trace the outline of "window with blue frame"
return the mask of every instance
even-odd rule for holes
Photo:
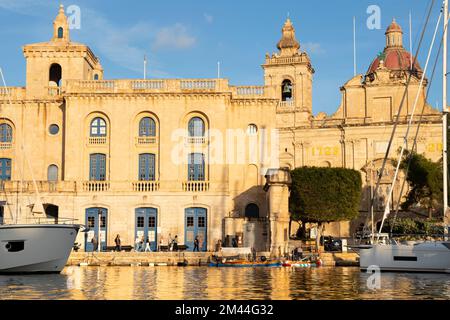
[[[64,31],[62,27],[59,27],[58,30],[58,38],[61,39],[63,38],[63,35]]]
[[[188,124],[188,129],[189,137],[203,137],[205,134],[205,127],[204,122],[201,118],[197,117],[191,118]]]
[[[188,180],[191,181],[204,181],[205,179],[205,167],[204,154],[200,153],[192,153],[188,155]]]
[[[139,157],[139,180],[142,181],[154,181],[155,179],[155,154],[140,154]]]
[[[106,155],[104,154],[91,154],[90,157],[90,180],[93,181],[105,181],[106,179]]]
[[[9,125],[5,123],[1,123],[3,124],[0,124],[0,143],[11,143],[12,141],[12,127]]]
[[[0,158],[0,180],[11,180],[11,164],[12,160],[8,158]]]
[[[155,137],[156,135],[156,126],[155,122],[152,118],[148,117],[143,117],[145,118],[142,118],[139,124],[139,136],[142,137]]]
[[[90,136],[93,137],[103,137],[107,135],[107,128],[105,120],[101,118],[97,117],[98,118],[93,119],[90,126]]]

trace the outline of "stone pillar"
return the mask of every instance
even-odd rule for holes
[[[266,191],[268,200],[269,208],[268,213],[270,224],[270,242],[269,246],[272,257],[278,257],[288,252],[289,234],[289,223],[290,219],[289,212],[289,187],[291,184],[291,178],[289,170],[284,168],[279,169],[269,169],[265,177],[266,179],[266,183],[264,189]]]

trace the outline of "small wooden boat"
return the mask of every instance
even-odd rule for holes
[[[322,265],[322,263],[320,259],[316,261],[295,261],[287,260],[282,263],[282,266],[285,267],[303,268],[314,267],[318,267]]]
[[[224,261],[210,262],[209,266],[212,267],[279,267],[283,266],[281,261],[265,261],[253,262],[245,260],[226,260]]]

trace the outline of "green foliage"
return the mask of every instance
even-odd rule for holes
[[[341,168],[331,168],[304,167],[291,170],[292,184],[289,205],[292,220],[300,220],[304,222],[318,222],[318,223],[335,221],[350,220],[358,216],[362,189],[361,175],[359,171]]]
[[[401,204],[402,210],[407,210],[414,206],[421,206],[430,210],[439,208],[442,204],[443,187],[442,162],[434,162],[419,154],[415,153],[406,152],[401,164],[401,169],[406,170],[410,157],[411,159],[410,166],[407,175],[407,180],[410,186],[410,190],[406,196],[406,200]]]
[[[434,221],[430,221],[408,218],[399,218],[394,221],[392,220],[388,220],[383,228],[383,232],[390,232],[391,226],[393,223],[392,233],[399,235],[421,235],[430,236],[434,235],[443,234],[445,228],[438,222]]]

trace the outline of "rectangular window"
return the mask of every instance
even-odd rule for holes
[[[91,154],[90,157],[90,180],[93,181],[105,181],[106,179],[106,155],[104,154]]]
[[[156,226],[156,218],[154,216],[150,216],[148,222],[148,227],[151,228],[155,228]]]
[[[199,227],[203,228],[206,227],[205,222],[205,217],[198,217],[198,227]]]
[[[137,227],[139,228],[143,228],[144,226],[144,217],[140,216],[141,217],[137,217]]]
[[[101,226],[101,228],[105,228],[106,226],[106,217],[102,215],[101,220],[100,228]]]
[[[187,224],[186,222],[187,227],[193,227],[194,225],[194,217],[190,216],[188,216],[187,219]]]
[[[193,153],[188,155],[188,180],[191,181],[204,181],[205,179],[205,169],[204,154],[200,153]]]
[[[10,159],[4,158],[0,158],[0,180],[11,180],[11,164],[12,160]]]
[[[417,257],[405,256],[394,256],[394,261],[417,261]]]
[[[154,181],[155,179],[155,155],[153,154],[140,154],[139,157],[139,180],[142,181]]]
[[[91,216],[89,217],[88,218],[88,228],[94,228],[95,226],[95,218]]]

